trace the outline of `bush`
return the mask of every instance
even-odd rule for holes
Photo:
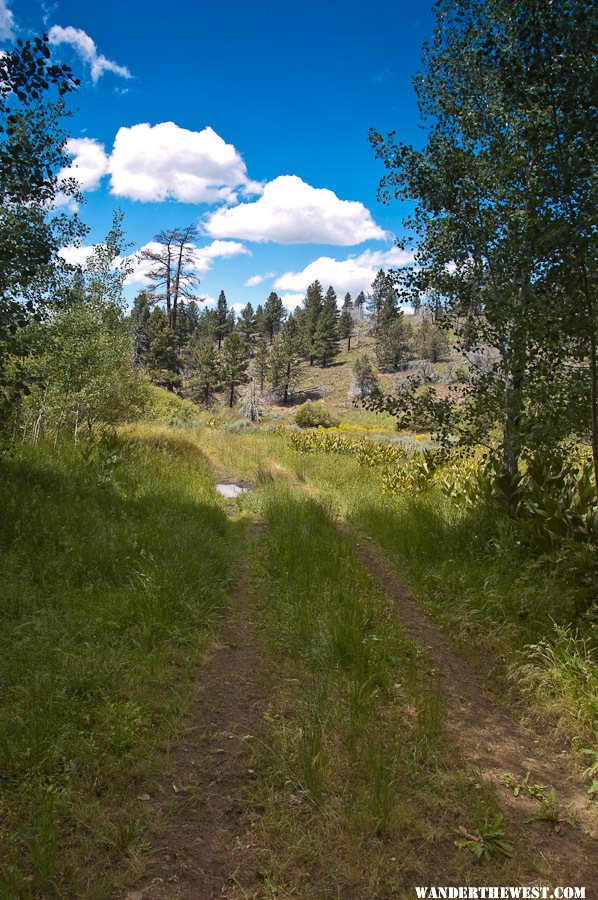
[[[298,408],[295,415],[295,421],[301,428],[318,427],[322,427],[326,428],[338,426],[341,420],[334,416],[329,409],[319,402],[307,401]]]
[[[162,424],[191,425],[201,424],[201,418],[200,411],[195,404],[178,396],[174,393],[155,385],[147,385],[148,400],[145,419],[149,421]]]

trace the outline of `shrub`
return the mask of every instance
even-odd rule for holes
[[[334,416],[329,409],[319,402],[307,401],[298,408],[295,415],[295,421],[301,428],[318,427],[322,427],[326,428],[339,426],[341,420]]]

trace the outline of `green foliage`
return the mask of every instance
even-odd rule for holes
[[[59,194],[77,196],[77,187],[71,179],[58,183],[58,173],[65,163],[63,152],[66,136],[61,123],[67,112],[61,98],[78,86],[69,67],[51,64],[48,40],[46,36],[19,43],[16,49],[3,52],[0,57],[0,183],[2,187],[2,203],[0,209],[0,412],[4,419],[29,389],[30,378],[21,360],[28,352],[20,331],[33,321],[39,321],[55,297],[64,265],[57,253],[60,247],[80,240],[85,230],[77,219],[52,209]]]
[[[294,417],[296,424],[303,428],[315,428],[320,427],[327,428],[337,426],[340,422],[327,407],[318,402],[308,401],[298,407]]]
[[[458,339],[458,348],[468,357],[478,356],[465,389],[431,397],[427,408],[452,435],[483,443],[500,425],[504,466],[514,474],[521,454],[534,448],[545,449],[572,433],[592,440],[595,487],[598,491],[598,319],[596,303],[595,202],[591,186],[596,164],[596,118],[590,114],[597,75],[586,66],[598,36],[598,19],[589,0],[561,0],[550,3],[466,0],[460,4],[439,0],[434,36],[424,50],[423,66],[415,81],[422,111],[427,120],[428,141],[421,151],[373,133],[371,142],[389,170],[380,187],[384,199],[402,198],[418,204],[408,224],[417,236],[416,263],[399,278],[404,298],[427,299],[437,313],[441,308]]]
[[[15,900],[69,897],[104,898],[118,894],[118,877],[143,849],[148,821],[146,806],[136,798],[149,790],[163,763],[164,748],[182,732],[184,715],[192,705],[197,667],[227,600],[232,577],[233,543],[229,524],[213,491],[211,477],[198,452],[162,432],[146,443],[127,442],[108,436],[88,444],[24,447],[0,459],[0,544],[2,559],[0,658],[0,753],[3,838],[0,895]],[[197,553],[198,535],[206,545]]]
[[[180,397],[172,392],[155,385],[146,385],[147,399],[144,415],[145,420],[159,424],[166,425],[179,423],[194,424],[199,423],[199,411],[197,406],[193,403]]]
[[[352,368],[351,373],[352,378],[349,393],[349,397],[355,401],[362,400],[378,393],[379,391],[379,384],[374,367],[368,355],[364,354],[357,358]]]
[[[223,387],[227,394],[228,404],[231,409],[235,401],[239,385],[246,383],[248,363],[244,341],[238,332],[231,332],[223,340],[219,358],[220,374]]]

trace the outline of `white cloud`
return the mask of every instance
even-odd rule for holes
[[[294,292],[303,291],[315,280],[319,280],[325,289],[332,284],[340,300],[347,291],[354,296],[361,291],[368,292],[379,268],[397,268],[413,262],[413,255],[394,246],[391,250],[381,251],[367,250],[357,256],[342,260],[324,256],[320,257],[308,265],[301,272],[286,272],[275,281],[275,288]]]
[[[69,178],[74,178],[78,183],[82,191],[92,191],[99,187],[102,176],[108,172],[109,159],[102,144],[95,140],[87,138],[69,139],[66,144],[66,152],[73,157],[72,161],[69,166],[62,169],[58,176],[59,182]]]
[[[371,239],[378,239],[386,236],[373,220],[369,210],[360,202],[340,200],[332,190],[311,187],[297,176],[282,175],[265,185],[262,196],[256,201],[240,204],[230,208],[217,210],[209,216],[206,222],[206,232],[215,237],[233,237],[255,241],[272,241],[283,244],[302,243],[316,243],[349,246]]]
[[[0,40],[14,40],[14,17],[12,12],[8,7],[7,0],[0,0]]]
[[[304,298],[304,294],[300,293],[287,293],[280,296],[284,307],[288,310],[291,311],[295,309],[302,304]]]
[[[270,272],[262,275],[257,274],[249,278],[243,285],[247,287],[256,286],[274,277],[275,273],[274,272]]]
[[[245,163],[233,145],[227,143],[209,126],[198,132],[181,128],[171,121],[152,126],[146,123],[120,128],[117,134],[110,160],[111,188],[113,194],[143,201],[161,201],[171,198],[182,202],[199,203],[211,203],[221,200],[236,201],[235,187],[254,192],[261,188],[248,180]]]
[[[78,247],[70,245],[62,248],[57,252],[65,261],[71,265],[84,267],[89,258],[95,249],[95,245],[87,245]]]
[[[55,25],[50,28],[48,35],[51,45],[66,43],[72,46],[83,61],[89,65],[92,80],[95,85],[100,77],[107,71],[128,79],[132,77],[128,69],[108,59],[103,55],[98,53],[96,45],[92,38],[83,30],[70,26],[64,27]]]
[[[240,242],[217,240],[206,246],[194,248],[192,271],[200,275],[204,274],[211,269],[214,259],[231,257],[238,255],[249,255],[250,251]],[[128,259],[133,263],[133,270],[128,276],[125,283],[129,284],[147,285],[149,272],[154,268],[154,264],[150,261],[142,259],[140,255],[142,250],[160,251],[160,246],[157,242],[151,241],[144,245],[139,252],[132,254]]]

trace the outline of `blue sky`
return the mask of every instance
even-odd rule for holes
[[[368,129],[396,130],[402,139],[417,144],[423,139],[411,80],[418,67],[422,42],[432,34],[431,4],[361,0],[279,3],[198,3],[186,0],[170,6],[153,2],[40,2],[36,0],[0,0],[0,47],[9,47],[13,38],[49,31],[56,59],[71,64],[82,84],[78,94],[70,99],[73,166],[70,171],[82,184],[86,201],[79,212],[90,228],[89,243],[103,239],[116,206],[124,211],[126,231],[135,251],[152,240],[158,231],[195,222],[200,228],[197,256],[201,295],[214,298],[223,288],[232,304],[259,303],[275,288],[292,308],[315,276],[341,293],[368,288],[371,272],[404,259],[391,238],[401,232],[402,204],[381,205],[375,198],[383,167],[374,157],[368,141]],[[138,269],[128,292],[143,287],[143,271]]]

